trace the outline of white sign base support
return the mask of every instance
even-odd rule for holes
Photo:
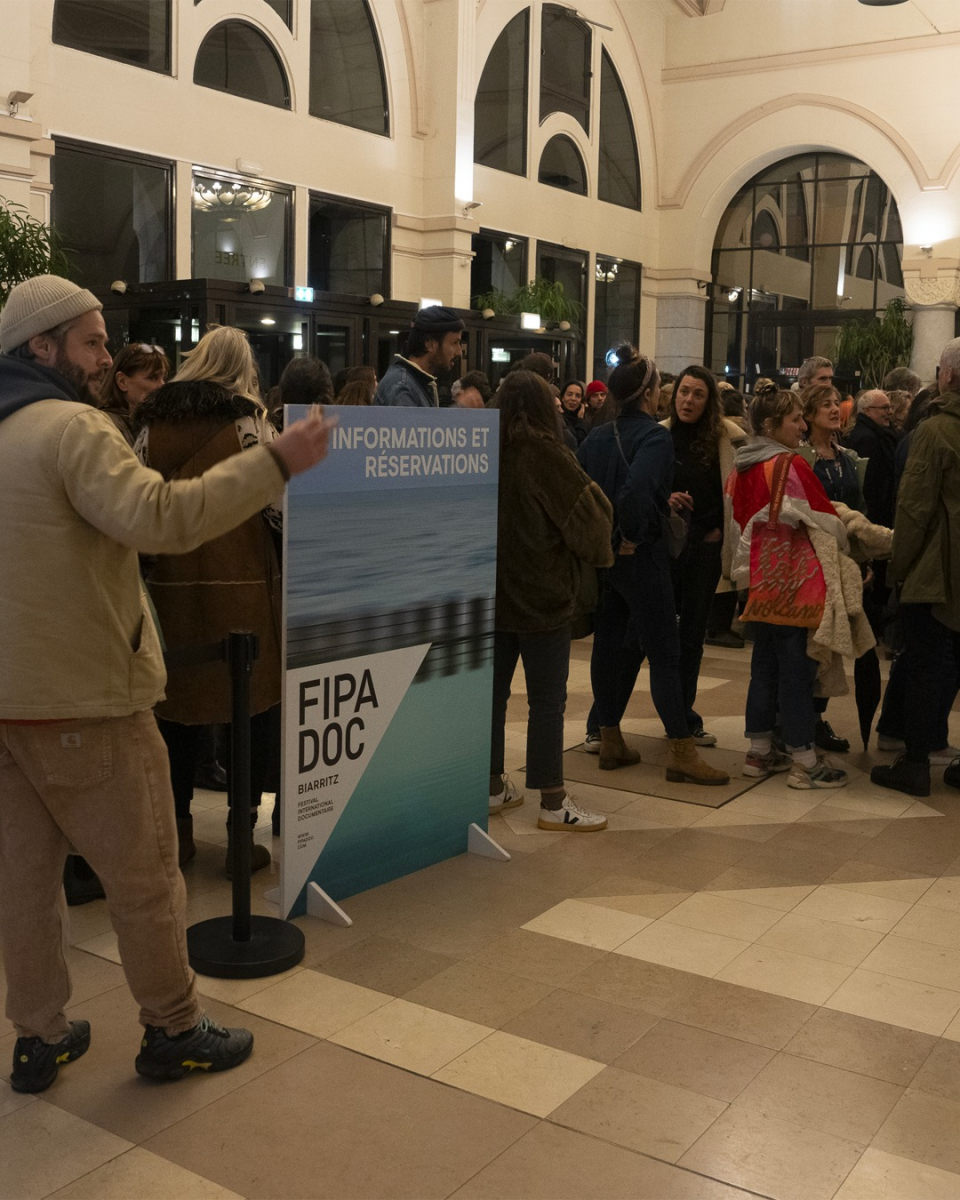
[[[471,823],[468,828],[468,853],[475,854],[501,861],[511,861],[511,855],[502,847],[485,831],[475,823]]]
[[[342,927],[351,927],[353,922],[343,909],[322,890],[316,882],[312,881],[308,884],[306,897],[308,914]]]

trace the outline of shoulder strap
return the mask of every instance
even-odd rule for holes
[[[622,443],[620,437],[616,419],[612,423],[613,432],[621,458],[625,465],[629,468],[631,464],[631,460],[627,459],[623,449]]]
[[[767,527],[772,529],[778,524],[788,474],[795,455],[791,454],[779,454],[774,462],[770,488],[771,494],[770,506]]]

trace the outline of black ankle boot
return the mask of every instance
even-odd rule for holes
[[[850,751],[849,741],[836,735],[827,721],[821,719],[816,721],[815,744],[818,748],[831,753],[845,753]]]
[[[905,754],[901,754],[893,764],[873,767],[870,774],[871,781],[876,785],[905,793],[912,796],[925,797],[930,796],[930,770],[928,762],[913,762],[908,760]]]
[[[63,882],[68,907],[79,906],[92,901],[105,898],[105,893],[98,877],[86,861],[78,855],[70,854],[67,858],[64,869]]]

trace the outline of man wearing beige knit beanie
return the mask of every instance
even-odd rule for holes
[[[226,532],[277,500],[289,478],[325,458],[331,424],[319,414],[293,424],[274,443],[230,457],[198,478],[169,482],[140,464],[111,420],[92,405],[110,359],[100,304],[91,293],[57,276],[40,276],[14,287],[0,317],[0,928],[7,985],[7,1012],[17,1031],[11,1082],[17,1092],[40,1093],[54,1082],[60,1066],[82,1056],[90,1044],[90,1025],[65,1016],[71,986],[62,951],[62,874],[70,845],[88,861],[103,882],[126,976],[146,1028],[135,1064],[140,1075],[173,1080],[195,1069],[214,1072],[238,1065],[250,1054],[253,1038],[249,1031],[219,1027],[201,1012],[185,945],[186,890],[178,867],[176,828],[167,754],[151,709],[163,696],[165,677],[158,635],[142,595],[137,553],[185,553]]]

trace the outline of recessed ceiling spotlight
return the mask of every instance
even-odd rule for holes
[[[859,0],[860,3],[870,6],[890,6],[907,2],[904,0]]]

